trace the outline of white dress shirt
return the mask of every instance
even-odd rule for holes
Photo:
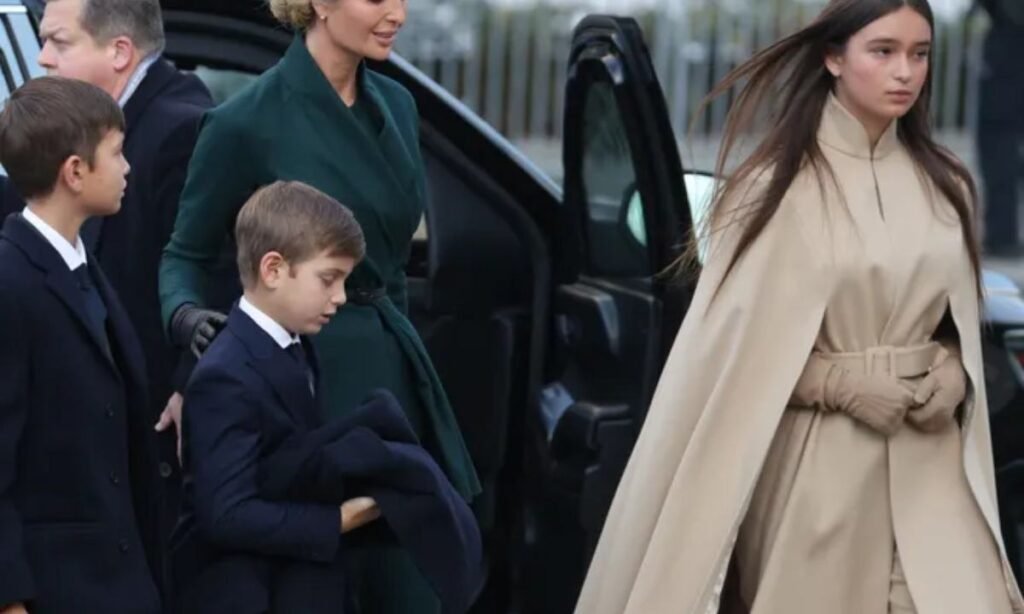
[[[142,60],[133,73],[129,80],[118,101],[119,106],[123,109],[132,96],[145,78],[150,67],[160,58],[159,54],[152,54]]]
[[[22,217],[40,233],[60,255],[70,270],[74,270],[87,263],[86,251],[80,237],[76,235],[76,242],[74,246],[70,243],[58,232],[27,207],[22,212]]]
[[[283,349],[285,349],[294,344],[299,342],[298,336],[291,334],[275,320],[256,307],[243,296],[239,302],[239,309],[247,315]]]

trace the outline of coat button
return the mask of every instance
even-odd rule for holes
[[[111,418],[114,416],[114,412],[113,408],[111,404],[107,404],[105,408],[105,414],[107,418]]]
[[[120,482],[119,478],[116,473],[112,472],[111,472],[109,476],[109,478],[112,484],[117,485],[120,483]]]
[[[129,545],[127,541],[128,540],[120,540],[118,545],[119,549],[122,554],[126,554],[129,550]]]
[[[169,478],[172,474],[173,470],[170,464],[166,462],[160,462],[159,465],[159,473],[161,477],[165,478]]]

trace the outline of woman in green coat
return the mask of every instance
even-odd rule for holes
[[[207,288],[241,205],[259,187],[279,179],[305,181],[352,209],[366,236],[367,255],[347,284],[349,302],[314,340],[319,355],[328,416],[344,415],[375,388],[387,388],[397,396],[423,443],[467,501],[479,492],[479,483],[446,395],[419,337],[406,316],[406,282],[404,272],[414,232],[425,209],[425,175],[418,145],[418,113],[411,95],[401,85],[364,67],[363,58],[385,60],[405,17],[405,0],[271,0],[271,10],[283,24],[301,32],[280,62],[242,92],[205,116],[186,182],[175,227],[161,265],[160,289],[163,314],[172,336],[182,345],[203,346],[212,335],[219,316],[208,310],[216,288]],[[378,548],[361,555],[350,579],[364,613],[427,614],[438,610],[437,600],[403,552]]]

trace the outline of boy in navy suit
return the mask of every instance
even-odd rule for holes
[[[338,504],[268,500],[259,493],[259,463],[295,431],[309,429],[321,422],[316,402],[316,362],[304,336],[317,333],[346,301],[345,281],[366,251],[362,231],[351,212],[329,196],[302,183],[278,181],[256,192],[239,212],[235,232],[244,295],[231,312],[225,328],[204,355],[186,387],[183,415],[183,458],[186,478],[182,519],[175,537],[197,529],[205,545],[213,546],[206,561],[233,552],[325,563],[335,559],[341,534],[376,519],[380,514],[373,499],[360,497]],[[190,603],[187,596],[181,611],[252,610],[233,604]],[[203,571],[208,578],[218,576],[189,562],[185,573]],[[243,601],[252,595],[239,589],[229,596]],[[231,582],[228,577],[206,583]]]
[[[129,168],[122,154],[124,119],[115,101],[97,87],[75,80],[46,77],[31,81],[12,94],[0,116],[0,160],[13,184],[29,203],[23,211],[8,216],[0,233],[0,610],[3,614],[103,612],[155,614],[161,611],[162,558],[156,487],[159,482],[141,349],[126,314],[97,263],[85,250],[78,232],[85,220],[118,212]]]

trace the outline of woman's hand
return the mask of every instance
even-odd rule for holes
[[[862,375],[834,366],[827,377],[825,387],[825,403],[828,409],[844,412],[885,436],[890,437],[899,431],[910,409],[914,406],[915,390],[912,384],[894,377],[880,374]]]
[[[340,507],[341,513],[341,533],[346,533],[365,525],[379,518],[381,514],[380,510],[375,500],[370,497],[358,497],[344,502]]]
[[[940,432],[955,423],[956,411],[965,398],[967,378],[958,355],[950,355],[931,371],[920,383],[914,398],[915,405],[908,414],[907,420],[917,429],[926,433]]]

